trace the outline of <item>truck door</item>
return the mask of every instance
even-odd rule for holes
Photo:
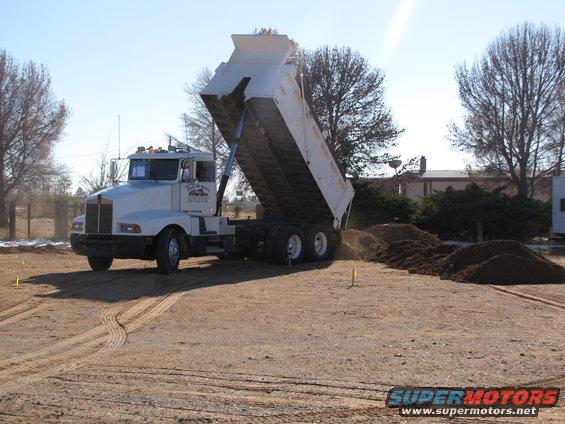
[[[215,164],[211,161],[205,161],[186,159],[182,165],[182,177],[180,197],[180,207],[182,211],[194,216],[210,216],[215,213],[216,193],[215,170]]]

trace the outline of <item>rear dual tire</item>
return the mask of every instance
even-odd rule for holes
[[[322,225],[314,224],[306,224],[300,227],[275,225],[268,232],[265,241],[264,247],[265,261],[277,264],[296,264],[302,262],[302,260],[313,261],[321,261],[328,260],[332,254],[332,230]]]
[[[284,265],[285,264],[297,264],[303,261],[304,253],[304,248],[305,244],[304,235],[302,231],[299,227],[274,225],[268,232],[266,237],[264,246],[265,260],[271,263]]]
[[[322,261],[327,260],[331,257],[333,244],[332,241],[332,231],[327,227],[316,224],[309,224],[303,227],[305,242],[305,247],[304,252],[306,260],[311,261]]]
[[[304,255],[304,246],[305,244],[303,232],[297,227],[287,226],[281,228],[278,232],[273,246],[274,250],[273,255],[274,262],[278,264],[289,264],[293,265],[302,262]]]

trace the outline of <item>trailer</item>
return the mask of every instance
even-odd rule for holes
[[[277,264],[295,264],[304,260],[317,261],[330,259],[334,241],[346,222],[354,194],[354,190],[342,171],[304,97],[297,80],[297,68],[290,60],[293,48],[286,35],[233,35],[234,50],[228,62],[221,63],[210,82],[200,95],[230,148],[227,164],[217,187],[213,157],[206,152],[138,148],[136,153],[128,157],[130,161],[128,182],[96,193],[87,198],[85,214],[74,219],[71,236],[71,246],[76,253],[87,256],[92,270],[108,270],[114,258],[137,258],[157,261],[158,270],[162,273],[175,272],[180,260],[193,256],[216,255],[226,259],[251,257]],[[221,215],[222,201],[234,161],[239,165],[264,209],[263,219],[233,220]]]

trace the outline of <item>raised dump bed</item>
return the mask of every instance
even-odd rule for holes
[[[211,81],[201,94],[206,105],[222,134],[230,146],[241,115],[245,112],[244,126],[235,158],[255,192],[265,211],[265,217],[278,218],[324,224],[336,229],[340,227],[354,195],[354,190],[338,166],[335,157],[303,97],[296,80],[296,67],[288,61],[293,49],[289,39],[284,35],[232,35],[235,49],[227,63],[221,63]]]

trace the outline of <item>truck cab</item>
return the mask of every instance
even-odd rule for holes
[[[227,218],[216,216],[216,189],[215,164],[211,154],[192,150],[188,151],[148,150],[141,148],[129,157],[128,182],[91,194],[86,201],[85,214],[74,218],[71,235],[71,246],[76,253],[88,256],[92,269],[108,269],[114,258],[158,259],[158,239],[169,235],[167,246],[167,261],[175,269],[179,259],[195,254],[225,251],[226,238],[234,235],[234,228],[227,225]],[[165,263],[165,273],[170,268]]]

